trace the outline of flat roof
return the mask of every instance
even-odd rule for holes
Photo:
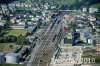
[[[60,46],[60,49],[59,47],[55,55],[54,62],[56,64],[66,64],[70,63],[68,64],[72,63],[76,63],[80,62],[81,57],[82,53],[82,47],[80,46],[73,46],[69,47],[65,46]]]

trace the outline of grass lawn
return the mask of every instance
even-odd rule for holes
[[[0,51],[12,51],[12,50],[15,44],[13,43],[0,43]],[[11,44],[13,47],[11,49],[10,46]]]
[[[5,49],[6,44],[0,44],[0,51],[3,51],[4,47]]]
[[[7,33],[8,31],[7,35],[13,35],[17,36],[21,35],[25,35],[27,31],[22,29],[18,30],[20,29],[14,29],[12,30],[8,30]]]
[[[23,66],[25,65],[17,64],[0,64],[0,66]]]

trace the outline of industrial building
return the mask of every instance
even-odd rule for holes
[[[82,63],[81,59],[82,51],[82,47],[80,46],[69,46],[65,44],[63,44],[60,46],[59,47],[55,53],[53,57],[52,59],[51,57],[51,61],[49,66],[74,66],[76,64],[81,64]]]
[[[15,64],[19,63],[20,58],[20,54],[16,53],[10,53],[6,54],[5,58],[6,56],[6,63],[10,63]]]

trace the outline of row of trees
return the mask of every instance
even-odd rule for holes
[[[7,35],[9,36],[0,37],[0,43],[16,43],[18,45],[25,45],[30,44],[29,40],[24,37],[26,36],[19,36],[19,37],[11,35]]]
[[[0,43],[5,43],[10,42],[14,42],[18,39],[16,38],[18,37],[11,35],[8,36],[0,37]]]

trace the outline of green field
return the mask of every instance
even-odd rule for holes
[[[12,30],[8,30],[7,33],[8,31],[7,35],[13,35],[17,36],[21,35],[25,35],[27,31],[22,29],[14,29]]]
[[[55,0],[51,2],[54,2],[57,4],[67,5],[71,5],[75,3],[75,0]],[[52,1],[50,0],[45,0],[45,2],[50,2]]]
[[[0,51],[11,51],[12,50],[15,44],[11,43],[0,43]],[[10,46],[11,44],[13,47],[11,49]]]
[[[28,2],[30,0],[17,0],[15,1],[24,2]]]
[[[55,2],[58,4],[69,5],[71,5],[75,3],[75,0],[60,0]]]
[[[23,66],[25,65],[15,64],[0,64],[0,66]]]

